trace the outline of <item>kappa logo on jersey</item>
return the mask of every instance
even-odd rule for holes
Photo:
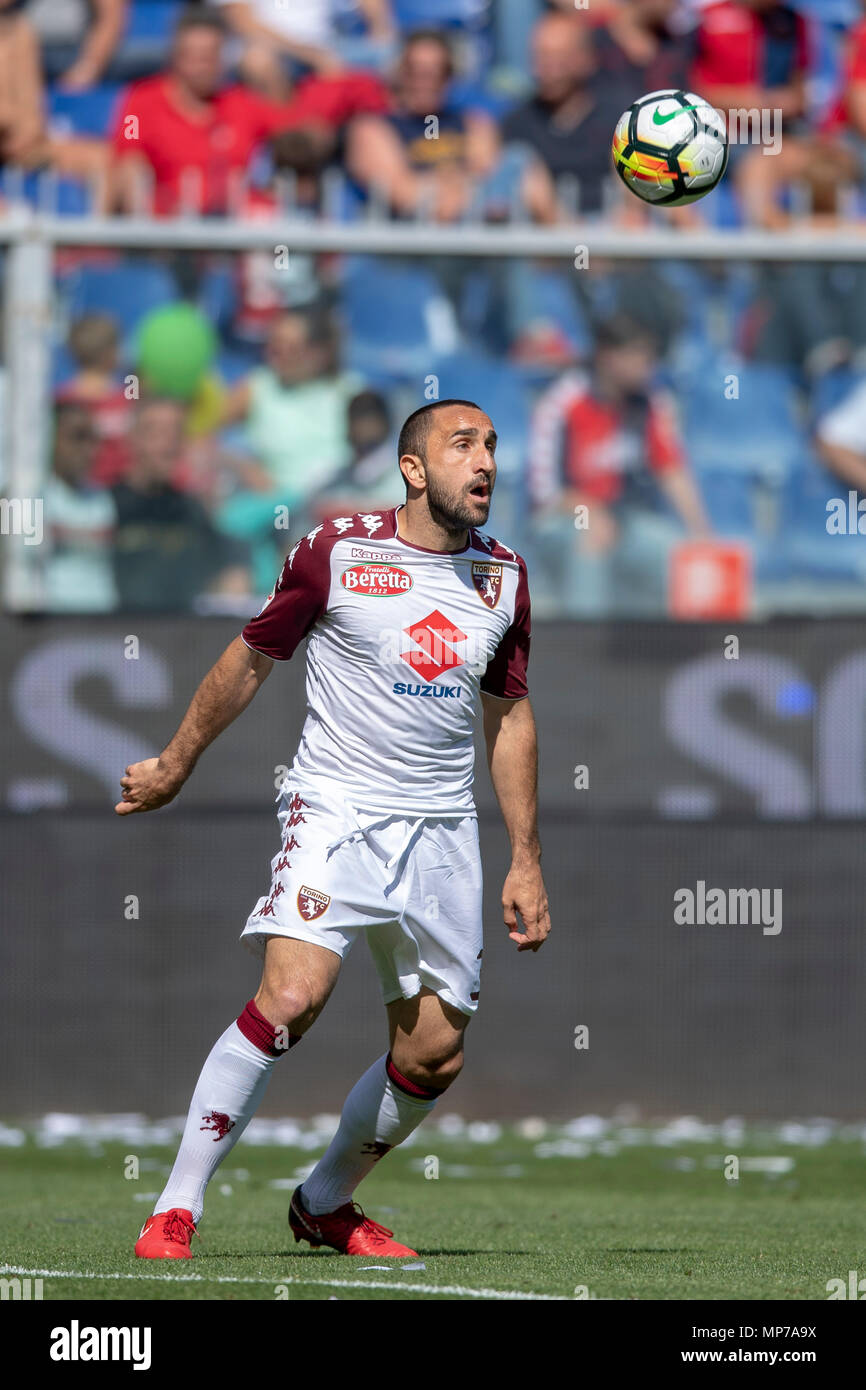
[[[324,914],[330,903],[331,899],[329,895],[303,885],[300,889],[297,896],[297,905],[299,914],[306,920],[314,920]]]
[[[502,590],[502,565],[494,562],[473,561],[471,568],[472,580],[478,595],[489,608],[494,609],[498,604]]]
[[[390,564],[375,564],[367,563],[353,565],[342,572],[340,582],[345,589],[368,596],[393,596],[407,591],[413,587],[413,580],[411,575],[403,569]]]
[[[408,650],[400,653],[401,659],[405,660],[417,674],[431,681],[448,670],[464,663],[464,655],[454,648],[468,640],[467,635],[438,610],[433,610],[427,616],[403,630],[412,644]]]

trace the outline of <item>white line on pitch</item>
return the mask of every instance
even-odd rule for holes
[[[383,1289],[400,1293],[420,1293],[461,1297],[505,1300],[538,1301],[571,1301],[565,1296],[518,1291],[507,1291],[454,1285],[450,1286],[335,1279],[309,1279],[290,1277],[261,1278],[246,1276],[213,1276],[197,1274],[183,1275],[111,1272],[105,1273],[36,1269],[5,1265],[0,1268],[0,1275],[66,1279],[113,1280],[153,1280],[162,1282],[193,1283],[293,1285],[300,1286],[315,1285],[329,1287]]]

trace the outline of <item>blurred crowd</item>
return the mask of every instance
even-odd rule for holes
[[[609,146],[615,120],[637,95],[663,88],[695,90],[722,111],[778,112],[785,143],[768,159],[751,128],[737,139],[725,217],[775,227],[806,210],[826,222],[859,216],[866,150],[866,19],[857,0],[595,0],[585,5],[557,0],[441,0],[429,7],[412,0],[206,0],[184,7],[172,0],[0,0],[0,165],[35,172],[50,169],[63,182],[66,200],[106,212],[245,214],[247,203],[276,198],[275,184],[303,183],[305,205],[317,204],[323,171],[334,168],[347,176],[340,214],[361,216],[368,201],[396,216],[439,220],[528,218],[545,224],[574,214],[627,216],[639,210],[612,191]]]
[[[692,544],[705,589],[713,560],[744,547],[768,608],[806,606],[814,584],[843,603],[866,569],[852,546],[826,547],[824,497],[866,484],[866,275],[859,264],[683,265],[640,262],[640,228],[664,221],[671,229],[811,226],[826,234],[866,221],[866,5],[854,0],[538,0],[252,0],[0,0],[0,207],[32,196],[48,173],[62,213],[265,220],[286,209],[295,217],[550,225],[581,218],[634,229],[635,261],[596,261],[584,272],[541,260],[473,261],[470,257],[378,258],[280,250],[135,254],[66,250],[59,255],[53,446],[45,502],[49,526],[48,603],[55,611],[238,609],[271,586],[275,566],[297,536],[328,512],[394,505],[404,497],[394,447],[400,419],[431,393],[481,398],[505,442],[490,529],[511,537],[537,565],[540,611],[585,616],[670,613],[673,558]],[[685,210],[648,211],[612,175],[609,140],[619,115],[639,94],[671,86],[697,92],[724,112],[780,113],[782,144],[770,154],[750,125],[717,192]]]

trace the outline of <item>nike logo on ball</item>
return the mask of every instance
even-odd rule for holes
[[[674,111],[664,116],[660,115],[660,108],[656,108],[653,114],[653,123],[657,125],[662,125],[667,123],[683,112],[688,111],[693,111],[700,108],[696,105],[692,105],[685,107],[679,107]]]

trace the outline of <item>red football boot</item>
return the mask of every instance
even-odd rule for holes
[[[333,1212],[322,1215],[314,1215],[306,1211],[300,1201],[300,1185],[293,1193],[289,1210],[289,1223],[296,1242],[305,1239],[314,1247],[328,1245],[341,1254],[397,1258],[418,1255],[415,1251],[391,1239],[394,1232],[367,1217],[357,1203],[351,1202],[345,1204]]]
[[[144,1224],[135,1247],[135,1255],[142,1258],[188,1259],[193,1257],[190,1245],[192,1235],[197,1234],[190,1210],[176,1208],[151,1215]]]

